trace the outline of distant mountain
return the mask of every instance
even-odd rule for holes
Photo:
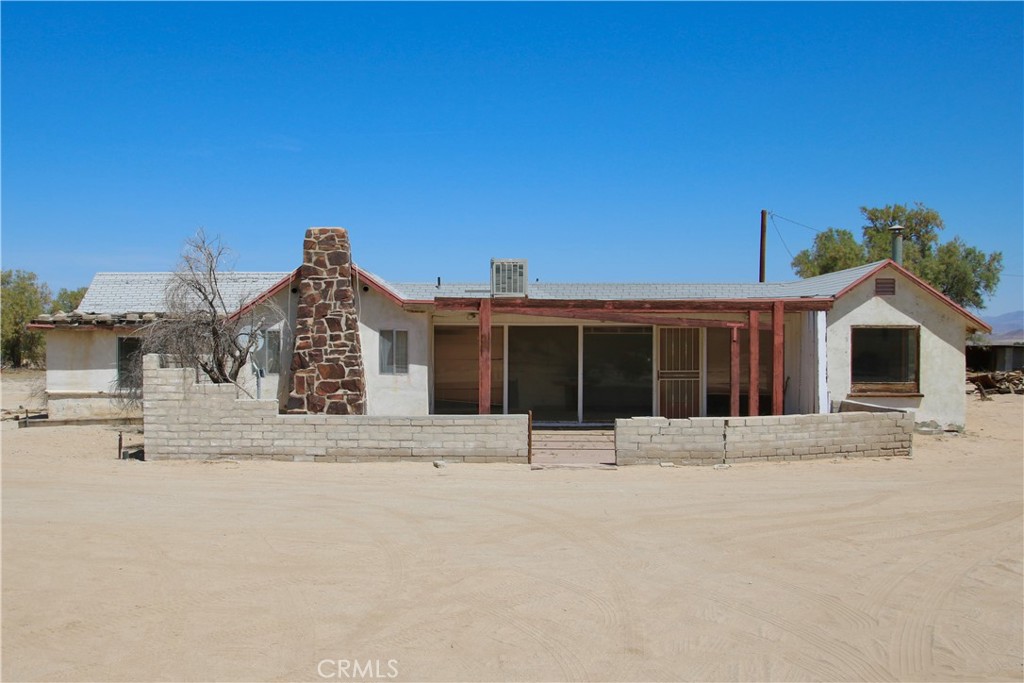
[[[984,319],[993,329],[990,339],[993,341],[1024,341],[1024,310],[1020,310]]]

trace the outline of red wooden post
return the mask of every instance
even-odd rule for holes
[[[772,321],[773,339],[773,374],[772,397],[772,415],[781,415],[784,411],[784,303],[780,299],[773,303]]]
[[[738,417],[740,413],[740,356],[739,329],[734,327],[730,329],[730,416]]]
[[[478,412],[482,415],[490,414],[491,398],[491,300],[487,298],[480,301],[478,321],[479,329],[478,399]]]
[[[759,312],[752,309],[749,313],[749,376],[748,399],[748,415],[755,416],[759,415]]]

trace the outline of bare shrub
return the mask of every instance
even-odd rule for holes
[[[135,332],[141,339],[140,348],[132,360],[130,369],[119,381],[116,393],[125,402],[137,405],[141,397],[142,359],[147,354],[160,354],[164,366],[193,368],[198,382],[202,376],[214,383],[231,383],[237,386],[239,374],[250,362],[269,326],[284,318],[283,312],[272,300],[258,301],[259,292],[243,292],[228,300],[223,285],[224,274],[230,272],[230,250],[217,238],[209,238],[202,229],[186,240],[178,265],[165,292],[165,314]]]

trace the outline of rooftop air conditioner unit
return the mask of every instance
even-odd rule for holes
[[[491,296],[496,297],[525,297],[527,284],[527,261],[523,259],[491,259]]]

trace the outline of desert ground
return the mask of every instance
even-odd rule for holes
[[[117,428],[91,426],[21,428],[5,420],[2,433],[2,676],[5,681],[314,680],[481,681],[503,680],[706,681],[942,681],[1021,680],[1024,669],[1022,510],[1024,506],[1023,396],[1002,395],[987,403],[970,396],[966,434],[916,437],[913,458],[772,463],[714,468],[532,469],[519,465],[339,464],[264,462],[141,462],[116,460]],[[3,408],[16,408],[29,399],[26,376],[3,374]]]

